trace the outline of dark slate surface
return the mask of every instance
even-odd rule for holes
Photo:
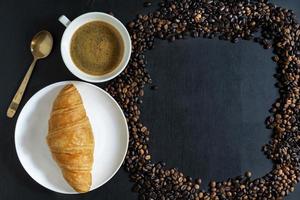
[[[200,176],[206,185],[211,179],[218,181],[241,174],[248,170],[252,171],[254,177],[259,177],[271,170],[272,165],[265,157],[260,150],[262,145],[268,142],[270,132],[264,127],[264,119],[268,115],[268,111],[278,94],[273,85],[276,81],[271,77],[275,70],[275,65],[270,59],[272,52],[264,50],[256,44],[248,42],[241,42],[235,45],[222,41],[202,39],[195,40],[191,39],[170,44],[165,41],[157,41],[155,50],[147,53],[148,59],[148,67],[154,82],[160,89],[154,92],[147,88],[144,100],[142,117],[144,122],[151,130],[151,151],[155,161],[165,160],[169,166],[176,166],[188,175],[195,177]],[[29,43],[32,36],[41,29],[48,29],[54,35],[55,45],[52,53],[47,59],[40,61],[29,84],[21,106],[35,93],[42,88],[57,81],[77,79],[67,71],[62,61],[59,49],[60,38],[64,30],[63,26],[56,21],[62,13],[72,18],[89,11],[113,12],[122,22],[126,23],[141,11],[146,12],[154,8],[143,9],[143,2],[139,0],[124,1],[120,0],[75,1],[43,0],[35,1],[31,0],[21,1],[14,0],[6,1],[1,0],[0,5],[0,13],[2,24],[0,34],[1,47],[0,52],[1,61],[0,74],[1,78],[0,119],[1,134],[0,147],[0,199],[6,200],[31,199],[79,199],[126,200],[137,199],[137,195],[131,192],[131,184],[128,180],[128,175],[122,168],[114,178],[101,188],[84,195],[63,195],[52,192],[42,187],[28,176],[20,164],[17,157],[14,146],[14,129],[17,116],[12,120],[7,119],[5,115],[7,107],[16,90],[32,59],[29,49]],[[294,9],[300,17],[300,1],[288,0],[276,0],[276,4]],[[298,186],[295,192],[285,199],[289,200],[298,200],[300,196],[300,187]]]

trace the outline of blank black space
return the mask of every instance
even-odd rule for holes
[[[273,102],[277,96],[277,91],[274,86],[275,80],[273,76],[276,66],[271,59],[272,52],[263,49],[257,44],[245,41],[235,44],[224,41],[201,39],[189,39],[174,42],[158,41],[154,50],[147,53],[149,71],[156,86],[157,84],[160,90],[154,91],[147,89],[145,93],[142,118],[151,131],[151,151],[156,161],[165,160],[169,166],[176,166],[187,174],[193,177],[201,176],[205,184],[211,179],[219,181],[242,174],[248,170],[252,171],[255,178],[263,175],[272,169],[272,164],[261,152],[262,145],[268,142],[271,131],[265,128],[264,121]]]

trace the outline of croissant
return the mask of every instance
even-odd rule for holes
[[[73,189],[80,193],[88,192],[92,183],[92,176],[91,174],[93,162],[94,144],[94,140],[91,126],[88,118],[80,95],[76,88],[73,84],[69,84],[62,89],[54,101],[50,118],[47,138],[47,142],[53,158],[61,169],[63,176]]]

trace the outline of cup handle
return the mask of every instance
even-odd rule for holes
[[[61,22],[65,27],[69,27],[67,26],[72,22],[64,15],[62,15],[58,18],[59,22]]]

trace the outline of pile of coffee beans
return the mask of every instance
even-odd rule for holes
[[[280,199],[294,191],[295,186],[300,180],[300,164],[299,160],[300,146],[300,26],[296,21],[293,11],[276,6],[264,0],[166,0],[160,3],[156,11],[146,14],[139,14],[136,19],[128,24],[128,29],[131,35],[133,50],[130,62],[122,74],[117,78],[110,82],[106,89],[120,104],[126,116],[130,133],[129,148],[124,165],[134,183],[133,191],[139,193],[139,199],[152,200],[156,199],[163,200],[180,199],[211,200],[239,199],[246,200],[275,200]],[[148,145],[150,132],[140,119],[141,112],[140,107],[144,93],[144,87],[153,83],[146,69],[147,63],[145,52],[153,48],[157,39],[169,40],[170,42],[190,37],[226,40],[235,43],[241,40],[248,40],[259,43],[266,49],[272,48],[274,52],[273,60],[277,63],[277,68],[274,76],[277,80],[276,86],[279,91],[279,97],[275,102],[270,111],[270,116],[266,121],[266,126],[273,130],[271,141],[262,148],[264,152],[274,165],[273,169],[263,177],[255,179],[251,178],[251,172],[247,172],[243,175],[219,182],[211,181],[208,191],[202,190],[201,179],[193,179],[185,175],[177,169],[167,167],[165,163],[152,163]],[[151,3],[145,3],[145,7],[151,6]],[[153,85],[153,89],[158,87]]]

